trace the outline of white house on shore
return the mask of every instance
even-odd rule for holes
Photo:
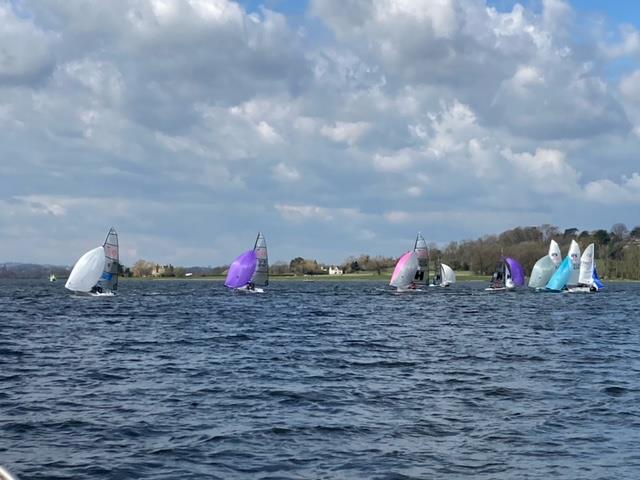
[[[330,266],[328,270],[328,274],[331,275],[341,275],[343,274],[343,270],[340,268],[336,266]]]

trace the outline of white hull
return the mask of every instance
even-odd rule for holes
[[[485,291],[496,292],[510,291],[514,290],[514,288],[502,287],[488,287],[484,289]]]
[[[84,292],[74,291],[73,294],[74,296],[83,297],[114,297],[115,293],[111,291],[105,292]]]
[[[592,287],[588,287],[584,286],[586,287],[577,287],[569,288],[565,291],[568,293],[594,293],[598,290],[590,288]]]
[[[245,286],[235,289],[235,290],[244,292],[249,293],[264,293],[264,289],[257,287],[256,287],[252,289],[247,288],[247,286]]]

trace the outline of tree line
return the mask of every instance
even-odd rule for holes
[[[595,243],[597,268],[601,277],[612,279],[629,279],[640,280],[640,225],[630,230],[623,223],[616,223],[610,230],[600,229],[591,231],[569,228],[562,230],[556,226],[548,224],[528,227],[517,227],[498,234],[486,235],[474,240],[453,241],[443,247],[433,243],[429,244],[430,267],[433,272],[439,262],[445,263],[458,271],[469,271],[478,275],[490,275],[503,255],[517,258],[528,274],[537,260],[548,252],[549,243],[553,238],[560,246],[564,256],[567,252],[572,239],[579,243],[582,250],[590,243]],[[139,259],[130,269],[123,267],[121,272],[126,275],[137,277],[153,276],[168,277],[183,277],[188,273],[197,276],[225,275],[230,265],[211,267],[178,267]],[[337,266],[345,273],[359,273],[363,272],[381,274],[390,272],[399,258],[379,255],[362,254],[357,256],[350,256]],[[297,257],[288,262],[278,261],[270,265],[270,274],[275,275],[327,275],[329,265],[316,260]]]

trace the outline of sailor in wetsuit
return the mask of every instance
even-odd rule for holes
[[[101,286],[97,285],[96,285],[91,288],[90,293],[103,293],[103,290]]]
[[[253,282],[249,282],[247,285],[247,290],[251,290],[251,291],[255,290],[255,284]]]

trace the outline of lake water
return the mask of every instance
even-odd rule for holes
[[[366,479],[445,478],[510,479],[640,478],[640,284],[611,284],[598,294],[484,293],[485,283],[461,283],[452,288],[397,295],[380,282],[274,282],[264,295],[228,292],[219,281],[125,281],[115,298],[80,298],[67,294],[62,282],[4,281],[0,283],[0,462],[22,479],[191,479],[214,478]]]

